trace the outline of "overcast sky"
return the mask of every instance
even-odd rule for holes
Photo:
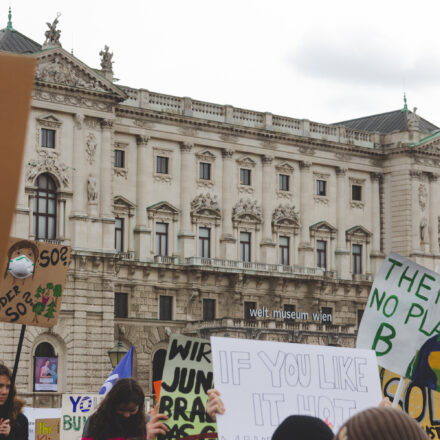
[[[399,1],[319,0],[128,0],[122,1],[10,0],[14,28],[42,44],[48,21],[52,22],[58,11],[62,13],[59,24],[62,46],[91,67],[99,67],[99,53],[106,43],[113,53],[115,75],[121,84],[153,91],[299,118],[329,123],[403,108],[403,93],[406,89],[409,108],[417,107],[419,115],[440,126],[440,117],[435,98],[440,93],[440,39],[438,21],[440,10],[440,0]],[[0,27],[6,26],[8,2],[1,2]]]

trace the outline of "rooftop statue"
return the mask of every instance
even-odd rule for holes
[[[51,47],[61,47],[61,45],[59,41],[60,40],[60,36],[61,30],[55,28],[59,22],[58,18],[60,17],[61,13],[57,13],[57,17],[55,19],[52,24],[48,22],[46,23],[49,28],[45,33],[46,40],[45,41],[43,45],[43,49]]]
[[[101,67],[103,71],[113,71],[112,67],[113,61],[112,62],[113,53],[109,53],[109,46],[105,45],[103,50],[101,50],[99,54],[101,57]]]

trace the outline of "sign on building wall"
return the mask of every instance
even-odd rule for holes
[[[35,241],[11,238],[9,242],[6,260],[1,268],[0,277],[0,321],[44,327],[52,327],[57,323],[63,295],[66,276],[69,263],[71,250],[70,246],[54,245]]]
[[[210,341],[178,335],[173,335],[170,340],[166,357],[160,393],[159,413],[166,413],[170,418],[165,422],[171,430],[161,438],[170,439],[180,439],[188,436],[216,432],[216,423],[212,421],[206,412],[207,391],[213,387],[213,377]]]
[[[34,382],[34,391],[58,391],[58,357],[35,357]]]
[[[60,418],[53,419],[35,419],[35,440],[60,440]]]
[[[287,417],[293,414],[309,415],[321,418],[336,432],[343,423],[352,415],[366,408],[377,405],[382,399],[376,356],[372,350],[364,350],[344,348],[226,338],[211,337],[212,355],[215,386],[220,392],[226,408],[225,414],[217,417],[219,438],[225,440],[263,438],[269,439],[278,425]]]

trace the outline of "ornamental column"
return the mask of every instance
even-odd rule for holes
[[[352,279],[350,264],[350,252],[346,247],[346,222],[348,207],[347,194],[350,189],[346,179],[347,168],[338,167],[336,168],[337,182],[337,207],[336,214],[337,240],[335,253],[336,265],[336,269],[340,278],[345,279]]]
[[[152,160],[148,158],[148,143],[150,138],[148,136],[136,135],[137,151],[137,163],[136,186],[136,224],[134,230],[134,242],[135,258],[144,261],[148,259],[150,251],[151,230],[147,226],[147,214],[146,210],[148,206],[148,196],[152,189],[150,178],[153,174],[153,164]]]
[[[372,238],[371,251],[367,258],[371,258],[371,271],[374,276],[377,272],[383,260],[384,256],[381,250],[381,219],[382,213],[380,203],[380,183],[383,177],[383,173],[370,172],[371,184],[371,216]]]
[[[181,158],[180,181],[180,230],[178,235],[179,243],[179,253],[182,258],[192,257],[196,255],[195,251],[194,242],[195,235],[191,230],[191,225],[190,210],[192,191],[192,183],[194,180],[194,161],[191,152],[193,144],[185,142],[180,143]]]
[[[276,255],[275,248],[276,244],[273,242],[272,225],[272,215],[274,208],[273,203],[275,199],[275,173],[272,165],[273,161],[273,156],[263,155],[262,160],[263,169],[262,170],[262,197],[263,219],[263,235],[261,245],[261,262],[269,264],[276,264]]]
[[[411,218],[412,222],[411,227],[411,238],[412,236],[410,256],[414,261],[419,262],[417,258],[418,254],[422,252],[421,243],[426,241],[426,227],[422,228],[424,224],[423,209],[424,211],[426,201],[420,199],[419,195],[420,187],[423,175],[421,170],[410,170],[409,174],[410,176],[411,200]]]
[[[222,233],[220,241],[221,258],[228,260],[236,260],[236,250],[235,245],[236,241],[233,236],[232,212],[233,206],[233,193],[236,187],[236,180],[235,165],[233,159],[234,151],[231,149],[222,149],[222,156],[223,159],[222,164],[223,169],[222,184]]]
[[[313,194],[312,196],[313,186],[311,176],[311,162],[299,161],[300,171],[300,214],[301,222],[300,243],[298,249],[300,265],[304,267],[314,267],[313,248],[310,242],[310,232],[309,228],[311,225],[311,218],[313,207]]]
[[[107,119],[103,119],[101,122],[101,140],[100,173],[100,190],[101,194],[100,199],[100,214],[102,226],[102,250],[115,250],[114,235],[114,216],[112,212],[112,202],[111,198],[112,192],[112,180],[111,171],[112,163],[111,156],[112,146],[111,144],[112,140],[113,120]]]
[[[439,175],[435,173],[428,173],[429,181],[429,213],[430,235],[430,252],[434,255],[439,256],[440,252],[439,247],[439,233],[438,235],[439,212],[440,200],[438,188],[438,181]]]

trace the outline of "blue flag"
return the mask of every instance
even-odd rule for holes
[[[129,350],[114,369],[101,388],[98,394],[104,395],[108,392],[119,379],[126,378],[131,378],[133,369],[133,346],[131,346]]]

